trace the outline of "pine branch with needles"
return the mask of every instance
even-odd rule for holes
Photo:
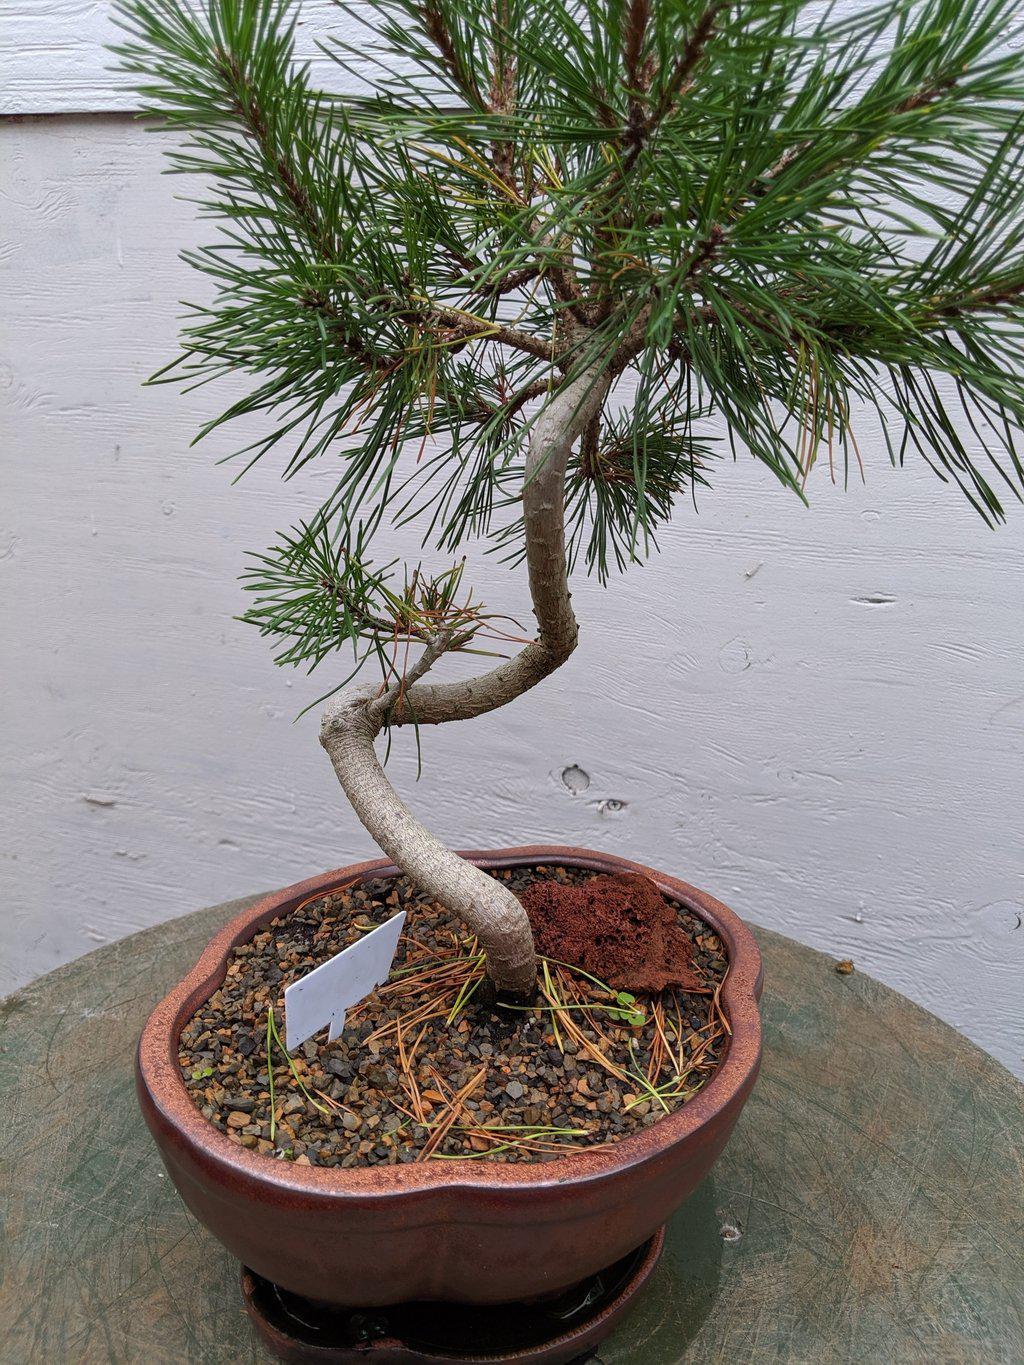
[[[361,93],[342,101],[317,90],[294,50],[298,6],[283,0],[119,0],[120,60],[173,137],[171,169],[196,178],[210,242],[185,257],[205,279],[206,295],[184,318],[181,353],[155,379],[192,386],[241,375],[249,386],[199,434],[245,422],[258,433],[236,455],[242,467],[275,456],[289,479],[314,464],[332,473],[322,508],[248,563],[246,619],[275,642],[278,662],[310,668],[349,651],[352,670],[375,659],[380,679],[340,690],[324,716],[322,739],[359,816],[399,866],[471,923],[496,982],[527,991],[537,975],[529,928],[516,898],[454,856],[400,804],[373,753],[380,729],[466,719],[510,702],[565,663],[577,643],[568,572],[577,563],[605,581],[655,552],[660,527],[712,482],[718,434],[807,502],[814,464],[826,455],[833,481],[861,467],[856,427],[876,421],[897,465],[915,452],[993,525],[1023,496],[1024,64],[1013,0],[893,0],[839,9],[797,0],[367,0],[358,10],[343,3],[323,49]],[[463,550],[477,538],[526,565],[537,629],[528,632],[491,614],[464,583]],[[443,567],[376,566],[373,555],[387,525],[414,521]],[[498,652],[500,661],[473,679],[431,681],[451,652]]]

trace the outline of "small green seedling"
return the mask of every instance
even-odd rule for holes
[[[646,1014],[644,1010],[637,1006],[636,997],[627,991],[618,991],[615,996],[615,1006],[608,1006],[608,1013],[615,1018],[634,1027],[642,1027],[646,1021]]]

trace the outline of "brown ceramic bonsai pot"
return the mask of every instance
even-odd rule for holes
[[[714,927],[726,946],[730,965],[720,999],[732,1032],[726,1056],[700,1094],[657,1123],[604,1149],[572,1154],[544,1164],[430,1163],[352,1169],[306,1167],[273,1160],[236,1145],[197,1111],[181,1080],[177,1044],[184,1024],[223,981],[230,950],[310,896],[361,880],[397,875],[387,860],[356,864],[280,890],[240,914],[211,940],[193,971],[156,1007],[142,1034],[136,1059],[140,1105],[171,1177],[188,1208],[245,1266],[292,1293],[329,1303],[366,1307],[429,1299],[484,1304],[528,1299],[566,1289],[634,1250],[652,1237],[703,1178],[724,1146],[757,1076],[762,1045],[757,1001],[761,990],[761,958],[751,934],[734,913],[713,898],[673,877],[609,855],[562,847],[537,846],[463,854],[483,868],[552,863],[604,872],[639,871]]]

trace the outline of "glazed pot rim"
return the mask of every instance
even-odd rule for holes
[[[544,1163],[432,1162],[353,1167],[306,1166],[274,1159],[236,1144],[200,1113],[185,1085],[178,1060],[178,1041],[187,1021],[224,981],[230,952],[276,918],[294,911],[303,900],[367,880],[398,875],[398,869],[386,858],[349,865],[272,892],[232,918],[207,944],[194,967],[164,998],[149,1017],[140,1038],[136,1060],[138,1080],[153,1107],[153,1118],[233,1178],[316,1198],[361,1198],[376,1202],[435,1190],[503,1193],[516,1186],[564,1188],[609,1177],[648,1160],[698,1132],[745,1095],[760,1065],[761,1027],[757,1004],[762,984],[761,957],[752,933],[733,911],[703,891],[649,867],[609,854],[558,845],[534,845],[504,849],[462,851],[461,856],[486,869],[551,864],[602,872],[639,872],[651,878],[661,890],[703,918],[724,939],[730,964],[719,999],[731,1030],[729,1045],[714,1074],[696,1096],[655,1123],[604,1148],[579,1151]]]

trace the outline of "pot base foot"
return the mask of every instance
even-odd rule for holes
[[[361,1310],[314,1303],[292,1294],[243,1267],[242,1290],[245,1303],[265,1345],[280,1359],[299,1365],[447,1365],[497,1365],[505,1361],[526,1365],[563,1365],[585,1359],[627,1311],[657,1265],[665,1241],[662,1228],[648,1242],[619,1261],[567,1291],[541,1301],[491,1306],[442,1303],[413,1303]]]

